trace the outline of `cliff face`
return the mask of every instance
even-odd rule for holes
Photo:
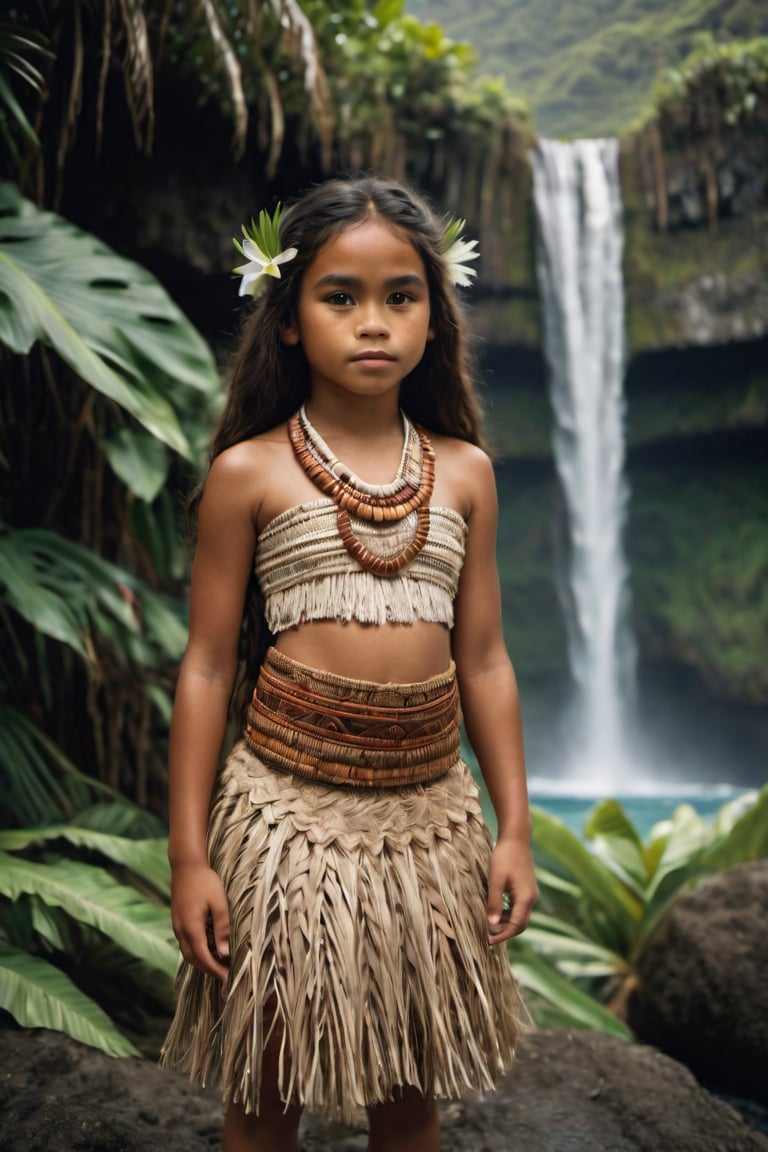
[[[695,101],[674,103],[644,128],[621,142],[621,176],[625,207],[625,285],[627,301],[628,362],[625,387],[630,499],[627,532],[634,620],[642,662],[690,668],[715,696],[759,706],[768,705],[768,629],[768,89],[747,113],[728,121],[727,91],[698,89]],[[565,645],[553,575],[562,553],[562,517],[550,455],[546,372],[540,350],[532,245],[529,267],[492,300],[478,300],[472,322],[486,340],[487,399],[498,456],[504,520],[500,556],[511,643],[524,673],[551,675],[565,667]]]

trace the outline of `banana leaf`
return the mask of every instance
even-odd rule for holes
[[[61,909],[49,907],[36,897],[29,897],[33,930],[53,951],[80,958],[79,969],[85,969],[88,989],[97,1002],[102,989],[107,993],[109,1004],[117,991],[121,1003],[132,1002],[131,988],[142,992],[142,1003],[136,1007],[144,1011],[147,999],[169,1011],[173,1010],[175,1000],[174,979],[136,957],[130,955],[112,941],[87,925],[73,922]],[[9,937],[9,942],[19,946],[20,940]],[[35,943],[26,947],[28,951],[35,952]]]
[[[23,1027],[51,1029],[65,1033],[75,1039],[117,1057],[140,1056],[138,1050],[117,1029],[103,1010],[73,984],[63,972],[39,958],[0,942],[0,1004]]]
[[[759,792],[752,791],[723,806],[712,824],[707,824],[687,805],[680,806],[668,824],[666,844],[647,894],[647,905],[643,925],[642,939],[647,937],[672,899],[686,888],[715,873],[748,861],[768,857],[768,785]]]

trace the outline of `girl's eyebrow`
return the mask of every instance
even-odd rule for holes
[[[361,278],[341,273],[330,273],[318,280],[314,287],[319,288],[330,286],[359,289],[364,284]],[[410,273],[388,278],[383,285],[390,290],[410,286],[426,288],[425,282],[422,277],[414,273]]]

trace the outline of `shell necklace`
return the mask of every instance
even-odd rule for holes
[[[413,560],[423,548],[429,532],[429,502],[434,484],[435,456],[428,438],[421,428],[415,427],[403,412],[404,446],[396,478],[388,484],[370,484],[358,477],[336,457],[311,423],[303,406],[288,421],[288,434],[298,461],[313,483],[338,506],[337,527],[344,547],[363,569],[381,576],[394,575]],[[413,537],[401,552],[393,556],[383,557],[370,550],[354,535],[349,514],[364,520],[379,523],[402,520],[413,511],[417,511],[417,524]]]

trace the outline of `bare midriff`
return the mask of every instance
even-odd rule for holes
[[[309,666],[341,676],[378,683],[410,683],[427,679],[445,672],[449,667],[451,659],[450,632],[443,624],[420,621],[410,624],[363,625],[353,620],[347,623],[330,620],[308,622],[280,633],[275,643],[276,647],[287,656]]]

